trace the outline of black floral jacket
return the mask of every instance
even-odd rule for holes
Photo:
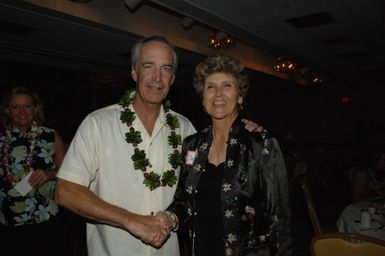
[[[289,197],[288,184],[285,164],[278,143],[274,138],[262,139],[260,134],[246,131],[239,117],[233,124],[229,135],[221,197],[222,201],[222,215],[224,231],[225,250],[224,255],[291,255],[290,218]],[[184,141],[182,149],[184,160],[181,170],[178,186],[173,203],[168,210],[175,212],[179,220],[179,227],[181,231],[187,226],[187,241],[181,241],[181,245],[187,243],[187,253],[193,256],[194,230],[195,196],[200,177],[204,169],[212,139],[212,129],[209,127],[204,130],[188,137]]]

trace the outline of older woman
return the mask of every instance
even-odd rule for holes
[[[211,118],[212,124],[206,129],[188,137],[184,140],[182,153],[184,161],[182,166],[177,190],[174,201],[166,213],[169,221],[175,227],[179,222],[179,229],[188,226],[189,253],[196,256],[213,255],[287,255],[291,254],[290,217],[288,185],[284,161],[277,141],[272,138],[262,138],[260,134],[249,132],[242,128],[240,112],[244,98],[248,89],[248,79],[243,66],[239,61],[231,57],[223,55],[217,55],[206,59],[197,66],[194,75],[194,85],[198,94],[202,96],[204,109]]]
[[[58,212],[58,207],[54,201],[55,180],[57,169],[60,165],[64,156],[64,144],[59,134],[52,129],[42,126],[44,116],[41,102],[37,94],[28,89],[22,87],[18,87],[11,90],[4,96],[1,107],[2,115],[2,126],[0,130],[0,232],[5,240],[2,240],[2,247],[7,246],[16,255],[36,249],[40,255],[56,255],[61,252],[61,248],[55,246],[55,251],[49,251],[50,247],[55,245],[60,236],[54,236],[60,231],[57,226],[54,218]]]

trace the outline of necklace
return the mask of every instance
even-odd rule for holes
[[[6,135],[3,142],[2,150],[3,156],[2,160],[2,164],[4,168],[4,179],[7,183],[12,185],[18,181],[17,177],[14,176],[11,171],[11,161],[12,143],[12,130],[11,126],[6,126],[5,131]],[[36,145],[38,132],[37,131],[37,126],[36,122],[33,122],[30,130],[27,134],[28,142],[29,146],[27,152],[25,160],[24,169],[25,172],[29,172],[32,166],[33,162],[33,152]]]
[[[168,155],[168,162],[172,169],[164,171],[161,175],[149,170],[152,166],[147,157],[145,151],[138,148],[138,144],[142,142],[141,133],[140,131],[136,131],[132,125],[133,121],[137,118],[135,114],[129,107],[132,103],[133,99],[131,90],[128,90],[120,100],[118,103],[123,109],[120,115],[120,120],[129,127],[129,132],[125,133],[125,139],[127,143],[131,143],[134,148],[134,152],[131,158],[133,162],[135,170],[140,170],[143,174],[144,179],[143,184],[151,190],[151,191],[161,186],[169,186],[171,187],[176,184],[177,178],[176,173],[176,169],[182,161],[182,157],[178,149],[178,145],[181,145],[181,135],[175,133],[175,129],[181,126],[177,117],[168,112],[171,106],[170,100],[165,101],[163,105],[166,114],[165,116],[165,120],[171,131],[168,137],[168,144],[173,148],[173,153]]]

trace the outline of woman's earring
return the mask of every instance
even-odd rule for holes
[[[202,100],[203,109],[206,114],[207,112],[205,106],[203,101]]]
[[[243,110],[243,105],[242,107],[243,100],[241,99],[238,100],[239,109],[242,110]]]

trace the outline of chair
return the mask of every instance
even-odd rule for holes
[[[332,233],[326,233],[317,235],[311,240],[310,245],[311,256],[379,256],[385,256],[385,241],[359,234],[343,233],[334,232]]]
[[[315,234],[317,235],[322,233],[322,231],[318,216],[315,207],[313,199],[306,176],[302,176],[298,179],[304,196],[305,202],[306,202],[309,214],[312,224]]]

